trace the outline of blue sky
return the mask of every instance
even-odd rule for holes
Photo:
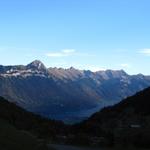
[[[150,0],[26,0],[22,1],[18,0],[0,0],[0,64],[6,65],[11,64],[11,65],[18,64],[27,64],[36,59],[43,61],[47,67],[62,67],[67,68],[71,66],[81,69],[99,70],[104,69],[123,69],[130,74],[138,74],[136,73],[150,74],[150,68],[149,70],[150,60],[150,8],[149,10]]]

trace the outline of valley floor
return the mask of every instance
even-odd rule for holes
[[[53,144],[48,145],[52,148],[53,148],[57,150],[149,150],[147,149],[143,149],[129,148],[125,149],[121,148],[111,148],[113,149],[109,148],[108,149],[106,148],[95,148],[81,147],[74,146],[68,145],[63,145]]]
[[[54,144],[50,144],[50,147],[55,148],[57,150],[101,150],[98,148],[90,148],[84,147],[86,148],[82,147],[71,146],[65,145],[60,145]]]

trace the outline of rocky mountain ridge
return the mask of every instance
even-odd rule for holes
[[[68,69],[58,68],[46,68],[42,62],[38,60],[36,60],[31,63],[25,66],[21,65],[15,66],[0,66],[0,95],[22,107],[30,111],[40,114],[44,116],[62,120],[66,119],[75,118],[75,120],[79,120],[76,118],[83,118],[87,117],[96,111],[105,106],[111,105],[116,103],[128,96],[132,95],[141,90],[150,86],[150,76],[145,76],[141,74],[135,75],[128,75],[125,71],[121,70],[110,70],[93,72],[88,70],[79,70],[72,67]]]

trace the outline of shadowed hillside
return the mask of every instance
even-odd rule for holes
[[[32,135],[28,132],[26,131],[22,131],[18,130],[14,127],[11,125],[6,121],[0,119],[0,149],[3,150],[53,150],[52,148],[48,148],[45,143],[44,143],[36,138],[36,137]]]
[[[100,147],[104,146],[115,147],[113,146],[129,147],[150,148],[150,103],[150,88],[136,94],[126,99],[116,105],[111,107],[105,108],[99,112],[96,113],[91,117],[87,120],[81,123],[75,125],[69,126],[65,125],[61,122],[52,120],[45,119],[39,116],[29,112],[19,107],[14,104],[7,101],[1,97],[0,100],[0,118],[2,121],[2,126],[1,130],[4,131],[2,137],[7,132],[10,137],[12,133],[18,132],[12,136],[17,138],[25,134],[25,137],[19,139],[26,138],[29,134],[29,139],[31,138],[35,139],[35,144],[37,139],[43,139],[49,142],[53,142],[65,144],[85,145],[96,146],[100,146]],[[4,125],[5,124],[15,131],[8,131],[3,130]]]
[[[24,130],[29,132],[36,136],[36,137],[41,138],[45,138],[54,139],[58,132],[60,134],[64,132],[64,125],[62,122],[51,120],[46,119],[27,111],[19,107],[14,104],[9,102],[3,98],[1,96],[0,98],[0,119],[7,121],[8,123],[12,125],[16,128],[20,130]]]
[[[150,88],[138,93],[137,94],[126,99],[116,105],[111,107],[105,108],[99,112],[96,113],[86,121],[80,124],[76,125],[73,126],[73,130],[71,130],[75,132],[71,132],[75,135],[72,142],[77,142],[81,144],[97,145],[102,146],[102,145],[106,146],[128,146],[141,147],[150,148]]]

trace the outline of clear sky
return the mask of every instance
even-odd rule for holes
[[[150,0],[0,0],[0,64],[4,65],[27,64],[36,59],[41,60],[48,67],[62,67],[67,68],[71,66],[81,69],[89,69],[93,70],[108,69],[123,69],[130,74],[134,74],[141,73],[150,75]]]

